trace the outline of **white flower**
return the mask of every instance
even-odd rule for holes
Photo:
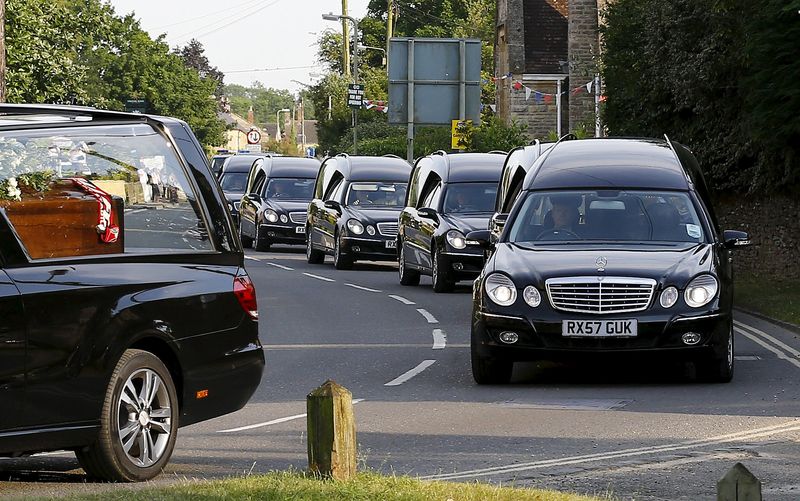
[[[16,188],[19,186],[15,177],[12,177],[8,179],[8,182],[9,188]]]

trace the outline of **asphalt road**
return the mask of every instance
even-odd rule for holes
[[[171,465],[156,485],[184,478],[210,478],[306,467],[305,396],[329,378],[350,389],[355,400],[360,462],[371,469],[432,479],[487,482],[601,494],[609,492],[621,499],[652,500],[715,500],[716,482],[735,462],[742,462],[762,481],[765,500],[800,500],[800,358],[800,336],[747,315],[736,314],[736,374],[731,384],[706,384],[693,381],[691,366],[599,362],[591,365],[517,364],[511,385],[477,387],[471,377],[469,359],[470,282],[462,282],[452,294],[434,294],[425,276],[420,287],[401,287],[394,264],[358,263],[352,271],[335,271],[329,257],[324,265],[307,265],[301,249],[285,247],[266,253],[249,251],[248,270],[256,285],[267,364],[262,384],[250,403],[237,413],[181,429]],[[20,460],[0,460],[0,495],[57,495],[117,488],[109,485],[87,483],[71,453],[57,453]]]

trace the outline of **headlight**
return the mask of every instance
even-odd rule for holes
[[[687,304],[692,307],[701,307],[709,303],[715,296],[718,289],[718,282],[712,275],[701,275],[692,280],[686,288],[684,297]]]
[[[541,302],[541,295],[539,291],[536,287],[532,286],[527,286],[523,291],[523,298],[526,303],[530,306],[534,308],[538,307]]]
[[[661,306],[665,308],[669,308],[673,306],[676,302],[679,296],[678,290],[674,287],[670,286],[663,291],[660,296],[660,302]]]
[[[267,209],[264,213],[264,216],[266,220],[273,223],[277,222],[279,218],[277,212],[271,209]]]
[[[280,215],[280,220],[282,223],[286,223],[288,222],[288,218],[285,214],[281,214],[283,215]]]
[[[367,233],[371,236],[374,236],[376,232],[374,227],[372,225],[368,225],[366,228]]]
[[[350,232],[354,234],[359,235],[363,234],[364,230],[363,224],[359,221],[355,219],[349,219],[346,224],[347,228]]]
[[[464,249],[466,246],[466,239],[462,232],[455,230],[450,230],[446,235],[446,239],[448,244],[452,247],[456,249]]]
[[[491,273],[485,280],[485,289],[487,294],[492,301],[501,306],[510,306],[515,302],[517,295],[516,287],[511,279],[505,275],[498,273]]]

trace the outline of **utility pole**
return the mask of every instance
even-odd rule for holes
[[[388,0],[387,15],[387,29],[386,44],[387,62],[388,60],[388,55],[390,40],[393,35],[393,23],[394,17],[393,0]]]
[[[343,42],[343,65],[345,77],[349,79],[351,75],[350,64],[350,51],[349,47],[350,43],[349,36],[349,29],[348,20],[343,16],[348,16],[348,11],[347,0],[342,0],[342,24],[343,34],[342,38]]]
[[[6,102],[6,56],[5,33],[5,0],[0,0],[0,103]]]

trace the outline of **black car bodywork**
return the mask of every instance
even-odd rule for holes
[[[396,260],[397,219],[402,208],[411,167],[406,161],[396,157],[351,156],[343,154],[325,159],[316,178],[314,197],[308,207],[307,236],[307,258],[309,263],[322,263],[325,254],[333,254],[335,268],[348,269],[357,259],[378,260]]]
[[[537,160],[525,177],[521,195],[514,204],[498,242],[492,243],[490,230],[474,232],[467,237],[494,249],[474,287],[471,347],[473,375],[478,384],[508,382],[514,361],[611,354],[668,355],[697,362],[698,372],[713,381],[729,381],[733,373],[733,360],[731,248],[749,244],[747,233],[732,231],[720,232],[699,167],[691,152],[680,144],[654,139],[593,139],[560,141]]]
[[[484,250],[473,246],[467,246],[465,235],[474,230],[487,228],[496,197],[496,193],[505,155],[501,153],[464,153],[450,154],[440,151],[418,160],[411,174],[405,207],[399,217],[398,252],[400,283],[404,285],[418,285],[421,274],[431,275],[435,292],[445,292],[452,289],[456,281],[475,278],[484,265]]]
[[[144,480],[161,472],[172,450],[164,443],[164,455],[151,464],[127,464],[121,450],[114,420],[124,424],[126,417],[114,410],[115,401],[121,406],[120,371],[138,369],[163,376],[162,385],[171,391],[158,393],[169,405],[159,412],[172,412],[171,427],[172,445],[178,426],[184,426],[238,410],[243,407],[259,385],[264,366],[264,356],[260,345],[254,293],[221,191],[208,166],[204,151],[185,122],[170,118],[101,111],[87,108],[37,105],[1,105],[0,114],[3,154],[9,154],[7,139],[14,135],[37,139],[57,137],[49,151],[54,155],[68,137],[81,137],[84,131],[100,131],[92,137],[133,139],[148,136],[156,158],[165,159],[184,180],[179,204],[155,210],[128,208],[119,214],[120,238],[139,221],[146,225],[162,219],[165,227],[187,215],[197,215],[206,231],[197,232],[197,224],[184,222],[180,234],[168,231],[140,231],[124,235],[120,253],[34,259],[16,228],[9,204],[0,210],[0,407],[0,456],[16,456],[57,449],[74,450],[85,469],[93,476],[119,481]],[[100,151],[97,143],[81,144],[84,166],[103,162],[135,170],[128,161],[132,149]],[[137,411],[135,418],[147,429],[161,417],[149,406],[152,415]],[[69,166],[69,156],[59,152],[64,161],[58,167]],[[120,150],[126,161],[109,156]],[[17,140],[16,152],[26,150]],[[38,146],[28,141],[28,149]],[[123,199],[114,200],[122,208]]]
[[[301,245],[305,244],[305,238],[307,207],[312,198],[315,179],[321,164],[317,159],[289,157],[266,157],[255,162],[249,175],[245,192],[240,205],[240,234],[243,245],[247,246],[252,245],[258,251],[267,251],[272,243],[279,243]]]
[[[247,183],[249,175],[255,163],[264,157],[258,154],[237,154],[226,158],[223,164],[219,177],[219,183],[227,200],[228,208],[233,218],[236,227],[239,227],[239,210],[241,199],[244,195],[247,187]]]

